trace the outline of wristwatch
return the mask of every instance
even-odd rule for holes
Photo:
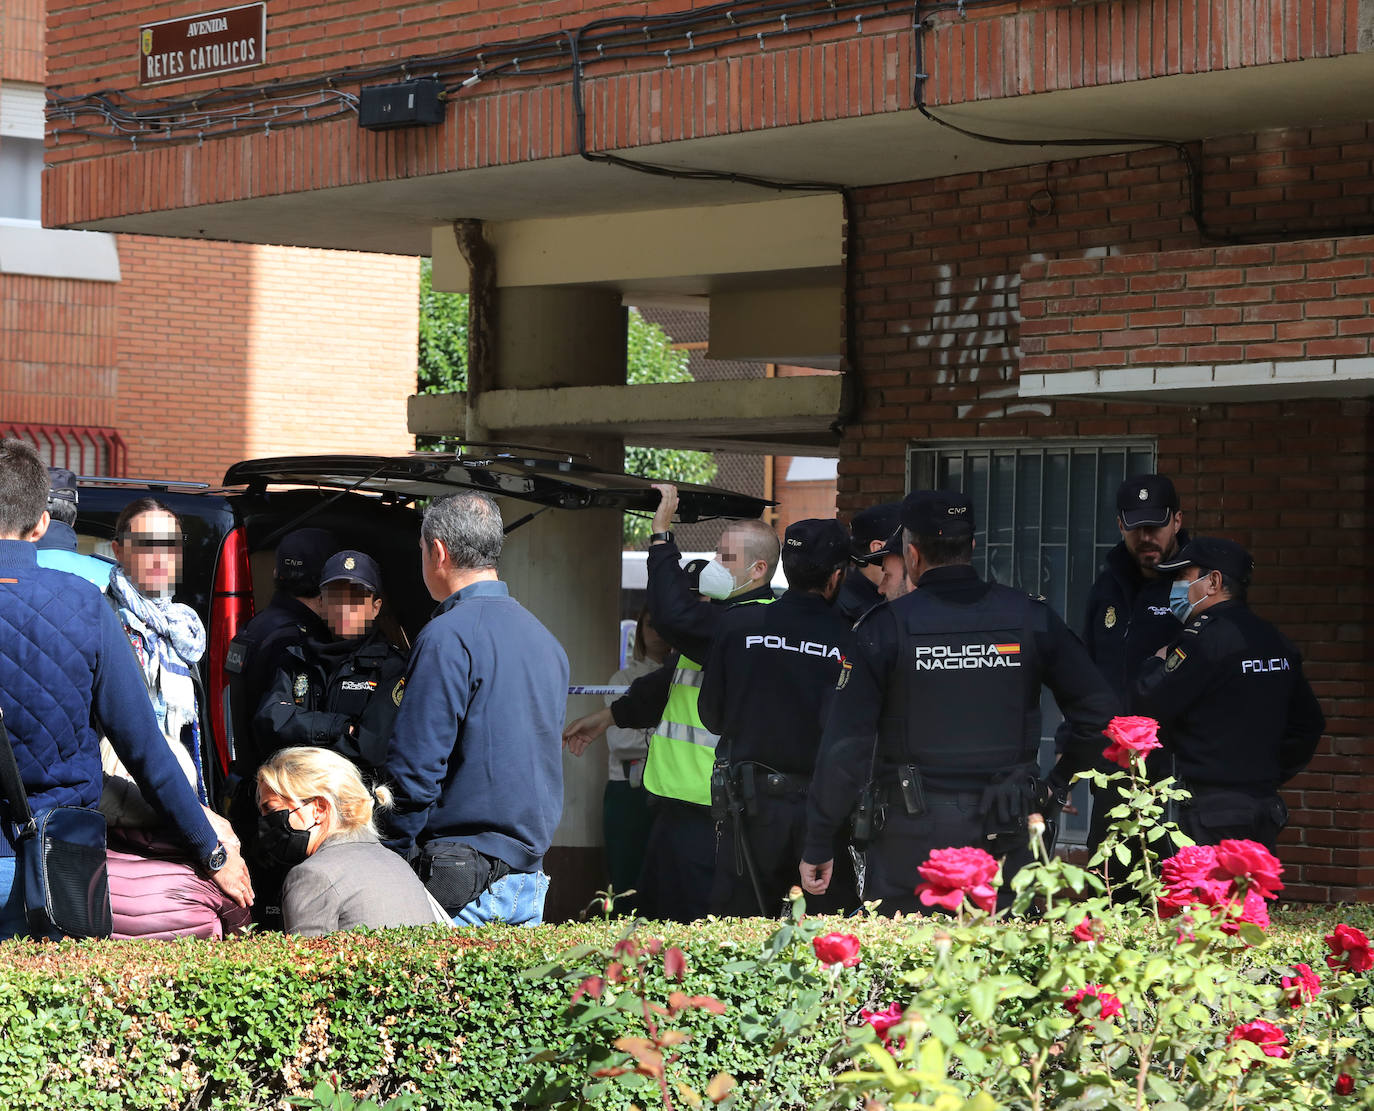
[[[214,873],[226,866],[228,859],[228,848],[220,841],[205,860],[207,870]]]
[[[674,538],[674,533],[671,529],[660,532],[654,532],[649,535],[649,543],[653,544],[661,542],[672,542]]]

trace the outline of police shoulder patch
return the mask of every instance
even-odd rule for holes
[[[1117,613],[1114,605],[1108,605],[1105,611],[1103,619],[1104,628],[1110,630],[1117,624]]]
[[[1165,668],[1165,672],[1171,672],[1177,669],[1187,657],[1187,654],[1180,648],[1175,647],[1166,659]]]
[[[396,684],[391,693],[391,698],[394,704],[399,707],[403,697],[405,683],[405,679],[403,676]]]

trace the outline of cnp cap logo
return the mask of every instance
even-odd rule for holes
[[[949,506],[946,511],[949,516],[963,516],[967,514],[968,510],[968,506]]]
[[[343,562],[343,566],[345,570],[351,571],[356,568],[356,559],[352,556],[347,556]]]
[[[1148,500],[1149,494],[1146,488],[1143,487],[1139,489],[1137,496],[1139,500],[1144,501]]]

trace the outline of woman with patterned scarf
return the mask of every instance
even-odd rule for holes
[[[196,667],[206,648],[205,626],[193,608],[171,600],[180,572],[183,540],[181,520],[156,499],[142,498],[125,507],[118,519],[113,550],[118,564],[112,571],[107,593],[124,627],[143,674],[159,726],[168,745],[199,796],[214,827],[226,844],[236,840],[227,822],[209,810],[201,756],[201,733],[196,696]],[[115,938],[219,937],[243,928],[251,918],[248,911],[235,905],[181,850],[106,742],[101,746],[106,777],[101,806],[109,825],[109,880]]]

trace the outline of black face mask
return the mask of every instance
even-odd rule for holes
[[[310,833],[314,826],[301,830],[290,826],[290,817],[295,810],[281,810],[259,815],[257,826],[256,854],[261,863],[287,870],[305,860],[309,854]]]

